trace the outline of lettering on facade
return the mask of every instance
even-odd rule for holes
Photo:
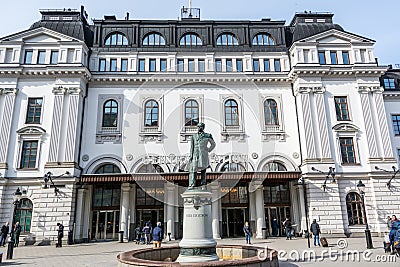
[[[167,156],[163,156],[147,155],[142,157],[142,160],[144,164],[178,164],[187,163],[189,159],[189,156],[179,156],[172,154],[171,154]],[[246,163],[250,160],[248,160],[248,155],[241,154],[229,155],[221,155],[211,154],[210,157],[210,163],[220,163],[228,161],[228,162],[239,163]]]

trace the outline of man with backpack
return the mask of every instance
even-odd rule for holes
[[[314,246],[316,246],[317,245],[317,241],[318,241],[318,246],[321,246],[319,237],[321,230],[320,232],[320,227],[318,223],[317,224],[316,219],[314,219],[313,222],[310,227],[310,230],[314,236]]]
[[[289,218],[287,217],[285,221],[283,223],[284,228],[285,226],[286,240],[290,239],[291,241],[292,237],[292,224]]]

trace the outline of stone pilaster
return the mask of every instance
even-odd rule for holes
[[[83,220],[84,203],[85,205],[84,198],[86,190],[87,189],[81,188],[80,187],[77,191],[77,199],[76,210],[75,229],[75,241],[76,239],[79,243],[82,239]]]
[[[328,131],[326,115],[325,102],[325,98],[324,94],[325,90],[322,87],[318,89],[320,90],[314,90],[314,94],[316,105],[316,110],[318,110],[317,114],[318,122],[317,124],[319,128],[321,152],[321,158],[326,159],[330,159],[332,158],[330,146],[329,142],[329,138]]]
[[[255,192],[256,212],[257,219],[256,224],[257,229],[256,238],[265,238],[262,234],[262,229],[266,227],[265,216],[264,202],[263,187],[261,184],[256,190]]]
[[[175,214],[175,210],[174,208],[176,204],[175,203],[175,196],[177,192],[175,191],[177,191],[174,184],[171,184],[167,182],[165,185],[165,192],[167,197],[166,202],[166,230],[165,235],[168,239],[168,235],[170,232],[171,239],[175,239],[175,224],[174,220]]]
[[[310,95],[309,90],[306,89],[308,88],[300,88],[300,97],[304,126],[305,135],[306,147],[307,159],[315,159],[316,157],[315,139],[315,135],[312,122],[311,106],[310,101]]]
[[[0,132],[1,132],[0,137],[0,168],[7,168],[7,158],[8,150],[10,135],[11,127],[12,123],[11,123],[14,111],[15,98],[17,94],[18,90],[17,88],[1,88],[1,94],[4,95],[4,108],[3,115],[1,119]]]
[[[365,125],[367,141],[370,154],[370,158],[378,158],[378,150],[375,131],[370,103],[369,90],[363,87],[359,87],[359,90],[362,107],[363,112],[363,116]]]
[[[90,215],[91,217],[91,208],[92,200],[93,186],[89,186],[87,192],[86,190],[85,199],[84,197],[85,201],[83,216],[82,220],[83,222],[82,236],[84,242],[88,242],[90,240],[89,231],[89,230],[91,226]]]
[[[213,238],[215,239],[219,239],[221,238],[220,231],[220,227],[219,220],[220,222],[219,213],[219,207],[220,191],[221,191],[219,182],[215,182],[211,184],[212,202],[212,222]]]
[[[63,87],[59,86],[61,87],[56,87],[53,89],[54,99],[53,115],[52,122],[50,141],[50,146],[48,162],[58,162],[60,161],[59,156],[59,147],[61,127],[62,113],[63,107],[64,95],[66,90]]]
[[[377,113],[377,115],[379,127],[383,149],[383,153],[380,157],[387,158],[393,158],[393,152],[389,134],[384,105],[383,101],[382,90],[374,90],[373,93],[374,100]]]

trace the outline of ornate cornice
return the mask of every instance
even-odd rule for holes
[[[19,89],[14,87],[14,88],[7,87],[5,88],[0,88],[0,95],[4,94],[5,95],[16,95],[18,93]]]

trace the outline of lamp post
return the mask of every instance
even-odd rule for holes
[[[367,215],[365,211],[365,185],[360,179],[357,185],[358,190],[360,193],[362,198],[362,202],[365,216],[365,221],[366,227],[365,232],[367,247],[367,249],[373,249],[373,246],[371,234],[368,224]]]
[[[16,213],[16,209],[20,202],[20,201],[22,194],[22,193],[18,187],[14,194],[13,201],[13,205],[14,205],[12,221],[10,236],[10,240],[8,243],[7,255],[6,259],[11,259],[13,258],[14,240],[14,228],[13,230],[14,225],[15,221],[14,223]]]
[[[305,180],[302,176],[298,181],[298,184],[302,186],[303,192],[304,203],[305,213],[306,227],[306,231],[308,247],[309,248],[311,247],[310,242],[309,224],[308,217],[308,205],[307,201],[306,186]]]
[[[399,174],[400,170],[400,169],[397,169],[397,171],[395,166],[392,166],[393,172],[391,171],[386,170],[378,167],[379,166],[375,166],[375,167],[376,170],[380,170],[388,173],[392,173],[392,177],[389,180],[386,185],[390,190],[391,184],[391,182],[395,179],[397,174]]]
[[[324,182],[322,186],[322,187],[325,193],[327,185],[326,184],[328,179],[331,178],[332,178],[332,183],[336,183],[335,177],[336,173],[335,172],[335,168],[333,167],[329,167],[329,170],[327,174],[326,175],[325,181]],[[322,171],[317,169],[314,167],[310,168],[314,171],[324,174],[326,173]]]

